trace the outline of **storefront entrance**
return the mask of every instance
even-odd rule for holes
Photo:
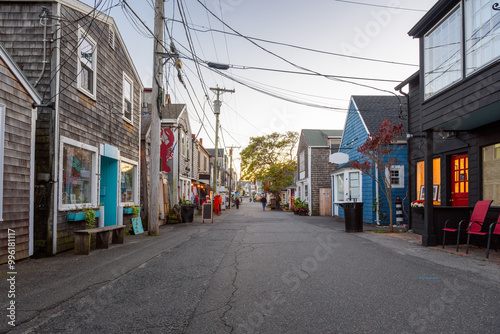
[[[118,160],[109,157],[101,156],[101,167],[100,198],[100,202],[104,208],[104,226],[117,225],[118,181]]]
[[[468,156],[469,155],[465,154],[458,155],[452,156],[451,161],[452,174],[451,185],[451,200],[452,206],[468,206],[469,189],[468,184]]]

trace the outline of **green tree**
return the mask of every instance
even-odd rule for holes
[[[257,180],[268,182],[268,191],[274,194],[278,199],[280,191],[293,184],[293,174],[296,168],[296,146],[300,135],[296,132],[289,131],[284,134],[274,133],[268,135],[256,137],[251,137],[249,145],[240,152],[241,159],[242,179],[255,182]]]

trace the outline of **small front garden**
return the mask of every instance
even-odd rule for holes
[[[307,203],[299,199],[295,199],[294,204],[294,205],[291,209],[291,210],[294,214],[304,216],[309,215],[309,211]]]

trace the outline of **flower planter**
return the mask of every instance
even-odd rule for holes
[[[71,212],[67,213],[67,221],[80,221],[85,220],[85,212],[81,211],[83,212]],[[95,216],[97,219],[100,215],[100,210],[94,210]]]
[[[85,214],[84,212],[71,212],[67,214],[67,221],[79,221],[84,220]]]
[[[133,208],[131,207],[124,207],[123,210],[123,214],[133,214]],[[140,206],[138,209],[139,209],[138,213],[140,213],[140,208],[141,210]]]
[[[411,210],[421,218],[423,218],[424,214],[424,208],[422,207],[412,207]]]

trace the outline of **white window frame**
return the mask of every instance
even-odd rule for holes
[[[399,184],[396,184],[398,185],[392,183],[392,176],[387,167],[385,170],[385,175],[387,183],[387,184],[391,184],[391,188],[394,189],[401,189],[405,188],[404,180],[405,174],[405,170],[404,165],[394,165],[392,166],[391,167],[391,171],[398,171],[399,175],[398,174]]]
[[[133,124],[134,107],[134,84],[132,79],[124,72],[123,71],[122,92],[122,118],[127,122],[131,124]],[[126,102],[127,98],[125,95],[125,82],[129,83],[130,85],[130,103],[131,107],[130,114],[130,119],[126,117]]]
[[[96,98],[96,93],[97,89],[96,85],[97,81],[97,44],[90,36],[85,30],[79,27],[78,32],[78,39],[77,62],[77,88],[83,93],[91,98],[95,100]],[[82,67],[80,59],[81,53],[81,49],[82,39],[85,39],[88,43],[92,45],[94,51],[92,55],[93,85],[93,91],[89,92],[87,89],[82,87],[81,76]]]
[[[353,169],[349,169],[343,171],[339,173],[332,174],[333,178],[333,188],[332,190],[334,202],[338,202],[341,203],[345,202],[349,202],[349,198],[351,197],[350,190],[350,173],[359,173],[359,186],[360,198],[356,200],[361,202],[363,198],[363,173],[359,170]],[[344,185],[344,200],[341,201],[337,199],[337,191],[336,193],[338,183],[336,179],[337,175],[343,175]]]
[[[85,209],[90,205],[92,207],[97,207],[98,203],[98,157],[98,148],[87,144],[82,143],[72,139],[62,136],[61,135],[60,141],[59,164],[59,178],[60,182],[58,182],[59,186],[59,210],[62,211]],[[63,191],[63,152],[65,144],[77,147],[92,152],[91,188],[91,203],[64,204],[62,203]]]
[[[299,172],[304,172],[305,170],[305,150],[304,150],[299,153]]]
[[[3,194],[4,174],[4,157],[5,127],[5,123],[6,105],[0,103],[0,161],[3,163],[0,163],[0,221],[3,221]]]
[[[120,162],[120,185],[121,183],[121,164],[122,162],[130,164],[135,166],[135,170],[133,182],[133,201],[131,202],[122,202],[121,199],[121,187],[119,184],[120,193],[119,200],[120,206],[134,206],[139,205],[138,197],[138,184],[139,170],[139,166],[138,162],[127,158],[121,157]]]

